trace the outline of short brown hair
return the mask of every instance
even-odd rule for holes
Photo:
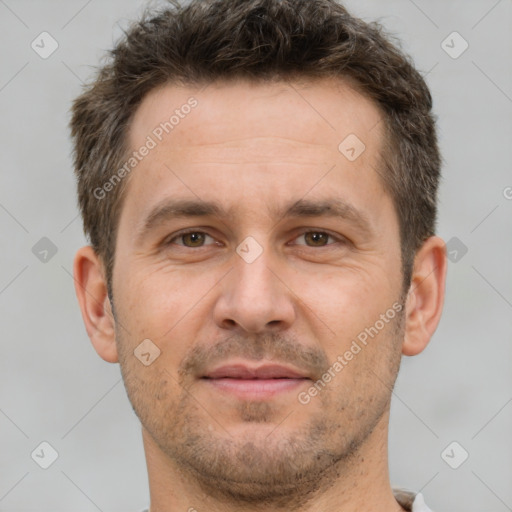
[[[345,78],[356,84],[360,92],[374,101],[384,115],[385,135],[381,166],[383,186],[391,195],[399,218],[404,285],[408,288],[415,253],[425,239],[434,234],[436,218],[436,199],[441,165],[430,93],[424,80],[413,64],[377,23],[367,23],[349,14],[345,8],[334,0],[193,0],[183,7],[177,0],[169,0],[169,6],[157,13],[146,12],[140,21],[133,23],[109,55],[109,59],[99,70],[94,80],[73,103],[70,127],[74,145],[74,162],[78,183],[78,196],[86,235],[105,265],[110,297],[117,227],[126,179],[100,200],[94,192],[113,176],[127,155],[127,131],[136,109],[149,91],[166,83],[197,85],[223,80],[242,78],[257,81],[327,78]]]

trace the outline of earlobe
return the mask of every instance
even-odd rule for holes
[[[75,289],[87,333],[96,351],[105,361],[114,363],[119,361],[115,340],[115,324],[107,292],[107,286],[102,263],[92,247],[86,246],[78,250],[74,262],[74,271]]]
[[[444,300],[447,265],[445,243],[440,237],[432,236],[426,240],[416,254],[410,287],[406,303],[405,334],[402,349],[402,353],[409,356],[416,355],[424,350],[438,325],[441,315]]]

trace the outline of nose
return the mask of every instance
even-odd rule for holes
[[[293,294],[280,275],[279,268],[276,262],[270,261],[269,252],[265,250],[256,260],[249,263],[236,254],[234,256],[234,267],[221,282],[221,292],[214,308],[214,318],[217,325],[223,329],[236,330],[248,333],[259,333],[271,330],[285,330],[293,324],[296,313],[294,306]]]

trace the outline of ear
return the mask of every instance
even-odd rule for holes
[[[118,357],[115,339],[115,324],[109,299],[103,265],[92,247],[86,246],[77,251],[74,262],[74,271],[75,289],[87,333],[96,351],[105,361],[113,363],[118,362]]]
[[[447,269],[446,246],[441,237],[433,236],[426,240],[415,256],[414,265],[409,292],[406,303],[405,334],[402,349],[403,354],[409,356],[416,355],[424,350],[438,325],[440,319],[444,301],[446,273]]]

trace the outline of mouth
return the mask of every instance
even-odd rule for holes
[[[200,379],[218,392],[227,393],[246,400],[263,400],[279,394],[295,390],[311,379],[302,374],[297,370],[282,365],[264,365],[256,368],[245,364],[224,365],[209,372]]]

